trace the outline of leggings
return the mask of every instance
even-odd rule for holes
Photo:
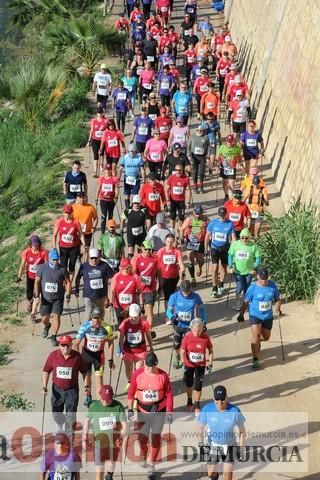
[[[148,160],[148,163],[149,171],[155,174],[156,175],[156,179],[160,181],[161,179],[162,172],[163,162],[155,162]]]
[[[78,256],[79,258],[80,250],[80,245],[78,245],[74,247],[59,247],[60,253],[60,263],[63,267],[67,268],[70,273],[72,273],[75,271],[75,267]]]
[[[117,127],[119,131],[121,129],[123,133],[125,129],[126,116],[127,114],[126,110],[125,112],[121,112],[117,111],[116,113],[116,117]]]
[[[192,154],[192,173],[194,185],[198,183],[198,177],[201,185],[201,182],[203,185],[204,178],[206,161],[206,157],[204,156],[200,156]]]
[[[105,233],[106,221],[112,219],[113,217],[113,213],[115,206],[115,205],[114,201],[110,201],[102,200],[100,199],[101,219],[101,234]]]
[[[91,142],[91,147],[93,152],[93,156],[94,160],[98,161],[99,159],[99,152],[101,144],[101,142],[100,140],[92,139]]]

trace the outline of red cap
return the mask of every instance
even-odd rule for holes
[[[167,113],[167,109],[165,107],[161,107],[160,109],[160,113]]]
[[[59,342],[60,346],[62,344],[72,345],[72,337],[69,335],[64,335],[59,338]]]
[[[105,164],[104,166],[104,170],[110,170],[108,171],[112,170],[112,164]]]
[[[108,402],[112,400],[114,395],[114,393],[111,385],[103,385],[100,390],[100,395],[101,399]]]
[[[130,260],[127,258],[122,258],[120,263],[120,267],[126,268],[131,265]]]
[[[64,213],[69,213],[69,214],[73,212],[73,208],[72,205],[64,205],[63,210]]]
[[[226,141],[227,142],[233,144],[235,142],[235,138],[234,135],[231,134],[227,136]]]

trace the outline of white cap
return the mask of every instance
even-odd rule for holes
[[[240,75],[236,75],[234,79],[234,80],[236,83],[240,83],[241,81],[241,76]]]
[[[131,143],[130,145],[129,143],[128,150],[130,152],[137,152],[137,148],[135,144]]]
[[[99,256],[99,250],[94,248],[91,248],[89,251],[89,258],[95,257],[98,258]]]
[[[129,308],[129,316],[132,317],[138,317],[140,315],[141,311],[140,306],[137,304],[131,304]]]
[[[132,199],[132,203],[139,203],[141,202],[140,197],[139,195],[133,195]]]
[[[231,36],[227,35],[226,37],[225,35],[225,41],[231,41]]]

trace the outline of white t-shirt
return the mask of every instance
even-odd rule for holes
[[[109,89],[112,82],[111,75],[108,73],[104,74],[100,72],[97,72],[94,77],[94,82],[96,82],[97,88],[97,94],[100,95],[107,96],[109,93]]]

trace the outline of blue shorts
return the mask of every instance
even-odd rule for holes
[[[250,315],[249,318],[250,325],[255,325],[260,324],[264,329],[271,330],[273,325],[273,317],[269,319],[263,320],[257,317]]]
[[[124,195],[128,196],[132,194],[133,195],[135,195],[139,193],[140,187],[140,179],[137,179],[136,184],[134,185],[130,185],[126,183],[126,176],[124,179]]]

